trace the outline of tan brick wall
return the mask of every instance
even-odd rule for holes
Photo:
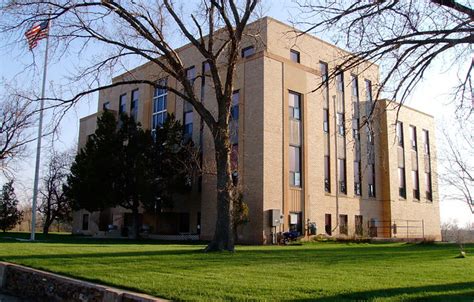
[[[288,230],[289,211],[302,211],[304,220],[316,222],[319,233],[324,233],[325,213],[332,214],[332,226],[337,227],[337,215],[342,214],[348,215],[349,235],[354,233],[355,215],[363,215],[365,228],[369,219],[384,220],[422,218],[425,222],[426,234],[439,235],[439,213],[436,176],[436,161],[432,159],[434,202],[430,203],[398,200],[396,149],[391,146],[394,141],[392,127],[393,112],[381,111],[375,119],[376,177],[376,198],[368,198],[366,159],[367,142],[365,129],[361,129],[362,179],[362,197],[354,194],[352,125],[351,72],[358,75],[360,107],[365,108],[366,93],[364,79],[370,80],[374,88],[378,81],[378,66],[368,63],[357,70],[344,71],[345,95],[347,194],[340,194],[338,206],[336,202],[336,164],[334,121],[335,112],[331,97],[336,94],[334,80],[329,83],[330,114],[331,194],[324,191],[324,161],[323,97],[320,90],[314,91],[321,81],[320,62],[327,62],[331,71],[341,60],[341,56],[348,53],[332,45],[309,35],[303,35],[296,38],[293,28],[271,18],[264,18],[252,25],[250,30],[256,35],[245,39],[241,46],[257,45],[257,53],[250,58],[242,59],[237,68],[234,89],[240,91],[239,108],[239,178],[250,212],[249,223],[239,230],[239,241],[250,243],[270,243],[272,230],[269,224],[269,209],[280,209],[284,215],[284,225],[275,231]],[[289,189],[289,146],[288,97],[289,89],[302,94],[303,130],[303,185],[301,190]],[[211,239],[214,233],[216,210],[215,176],[206,173],[203,178],[202,193],[182,197],[173,211],[190,211],[192,230],[198,211],[202,216],[201,239]],[[109,100],[112,110],[118,110],[119,95],[127,92],[127,113],[130,108],[131,90],[140,88],[139,119],[146,128],[151,127],[152,98],[153,88],[141,85],[115,88],[99,93],[99,112],[104,102]],[[430,130],[433,159],[435,155],[433,120],[425,115],[409,109],[403,109],[400,116],[408,122],[415,121],[420,123],[418,127]],[[177,50],[183,58],[185,66],[195,66],[197,76],[201,73],[203,59],[199,53],[188,45]],[[153,64],[149,63],[113,80],[116,81],[124,77],[146,78],[156,80],[163,77]],[[212,137],[208,128],[204,127],[203,149],[205,166],[209,168],[215,167]],[[168,97],[168,109],[180,120],[183,116],[183,102],[170,93]],[[215,114],[216,104],[209,78],[206,78],[204,104]],[[94,130],[95,115],[81,120],[80,142],[85,141],[84,136]],[[198,143],[200,118],[194,112],[193,139]],[[301,63],[295,63],[290,60],[290,48],[300,51]],[[199,78],[195,84],[196,93],[200,95],[201,83]],[[424,192],[422,178],[420,174],[420,190]],[[407,186],[409,190],[411,179],[407,179]],[[390,236],[390,229],[386,233],[381,235]],[[406,155],[408,166],[410,156]]]

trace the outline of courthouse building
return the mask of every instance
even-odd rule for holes
[[[337,73],[333,80],[327,77],[348,52],[308,34],[298,35],[295,29],[272,18],[266,17],[253,22],[248,29],[255,34],[244,39],[240,58],[236,72],[232,113],[234,134],[232,138],[234,160],[244,198],[249,208],[249,219],[238,231],[239,240],[245,243],[264,244],[271,243],[276,233],[289,230],[297,230],[304,234],[327,234],[333,236],[360,236],[390,238],[440,238],[440,224],[436,169],[436,151],[433,117],[417,110],[384,100],[374,100],[374,92],[379,80],[379,66],[368,62],[356,69]],[[213,144],[210,132],[193,109],[170,92],[144,85],[114,87],[99,94],[98,113],[80,119],[79,146],[83,146],[88,136],[94,132],[98,116],[105,107],[114,112],[131,114],[146,128],[155,129],[170,112],[183,121],[185,135],[193,140],[202,150],[203,162],[212,164],[214,157]],[[204,175],[200,181],[194,184],[192,192],[177,197],[172,207],[158,213],[142,211],[141,222],[150,233],[159,238],[190,238],[208,240],[213,237],[216,215],[216,188],[214,175]],[[131,215],[126,209],[114,208],[98,213],[90,213],[83,210],[75,212],[73,228],[75,233],[106,235],[107,225],[115,225],[119,230],[131,225]],[[188,71],[189,79],[195,79],[194,88],[207,108],[217,108],[209,77],[198,77],[207,72],[206,65],[197,50],[189,44],[177,49]],[[113,83],[128,77],[167,81],[168,85],[176,85],[176,80],[160,74],[157,65],[147,63],[127,73],[114,78]]]

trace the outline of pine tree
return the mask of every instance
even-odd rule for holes
[[[23,214],[18,208],[18,204],[19,202],[14,191],[13,180],[3,185],[2,192],[0,198],[0,229],[4,232],[11,229],[17,225],[21,221]]]

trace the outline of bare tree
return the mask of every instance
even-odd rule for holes
[[[443,199],[460,201],[466,204],[474,215],[474,126],[473,120],[458,120],[456,125],[451,129],[443,129],[443,142],[440,154],[440,161],[441,165],[440,174],[440,179],[446,188],[446,193]]]
[[[117,86],[135,84],[146,84],[160,88],[165,88],[193,106],[211,132],[214,144],[216,165],[217,217],[214,237],[207,249],[208,251],[225,250],[234,251],[234,233],[232,221],[232,210],[233,200],[237,198],[236,186],[233,182],[231,166],[230,119],[233,88],[236,68],[240,55],[242,39],[248,31],[247,26],[254,13],[259,0],[220,0],[202,1],[188,14],[171,0],[141,1],[59,1],[25,0],[23,1],[9,1],[0,6],[0,30],[9,34],[11,39],[20,41],[23,32],[34,23],[50,20],[54,26],[50,37],[54,52],[58,56],[69,54],[74,50],[79,55],[84,54],[86,49],[94,49],[96,54],[83,61],[82,67],[68,84],[69,97],[50,96],[48,100],[53,106],[60,105],[69,106],[91,93]],[[185,65],[180,53],[174,50],[173,44],[176,40],[176,32],[200,54],[209,67],[208,73],[201,75],[211,80],[212,91],[217,105],[204,105],[194,88],[195,79],[188,79]],[[102,84],[105,75],[110,79],[110,68],[118,66],[122,67],[126,58],[136,58],[152,63],[158,71],[155,78],[137,78],[133,73],[111,84]],[[175,80],[178,86],[168,85],[158,81],[164,77]],[[102,53],[97,53],[98,46],[106,50]]]
[[[69,173],[73,158],[73,151],[69,150],[70,151],[58,152],[53,152],[46,164],[46,172],[43,178],[43,184],[40,190],[41,202],[38,211],[43,214],[43,233],[48,234],[50,226],[52,225],[54,221],[61,222],[70,221],[72,217],[72,210],[71,205],[62,187],[67,183],[67,177]]]
[[[473,112],[471,74],[472,69],[471,56],[474,39],[472,24],[474,20],[474,10],[458,1],[429,0],[421,1],[415,0],[357,1],[315,0],[295,0],[301,10],[297,24],[307,28],[304,32],[318,32],[334,33],[333,41],[353,52],[343,54],[337,68],[332,72],[331,77],[335,76],[339,70],[345,71],[358,67],[364,68],[367,61],[380,63],[382,75],[376,99],[378,99],[382,91],[403,103],[431,66],[442,60],[450,67],[462,63],[471,65],[460,78],[459,86],[455,88],[458,109],[469,108],[469,115]]]
[[[20,158],[25,154],[26,148],[28,143],[34,140],[31,130],[34,122],[34,113],[31,102],[23,100],[17,96],[11,96],[0,99],[0,170],[5,174],[11,174],[11,165],[12,160]]]

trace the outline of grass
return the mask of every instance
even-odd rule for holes
[[[442,244],[425,245],[396,243],[377,244],[310,243],[297,246],[238,246],[236,253],[202,253],[203,244],[181,244],[146,241],[139,242],[116,240],[98,240],[62,235],[51,235],[45,239],[39,235],[40,242],[20,242],[5,237],[19,237],[28,238],[28,234],[8,233],[0,235],[0,259],[69,276],[175,300],[222,300],[241,301],[245,300],[328,301],[420,301],[428,300],[441,301],[474,301],[474,255],[474,245],[466,245],[467,258],[458,259],[459,250],[456,245]]]

